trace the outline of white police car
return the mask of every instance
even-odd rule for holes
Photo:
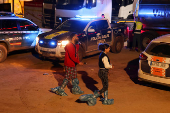
[[[141,80],[158,83],[159,84],[168,85],[169,87],[170,83],[170,35],[166,35],[159,37],[151,41],[150,43],[145,50],[145,51],[142,52],[139,57],[140,58],[139,62],[139,66],[138,75],[139,80]]]
[[[0,62],[2,62],[6,59],[7,55],[7,53],[15,50],[19,50],[23,49],[34,48],[34,47],[36,43],[36,38],[38,34],[42,33],[42,31],[36,24],[29,20],[25,18],[21,18],[14,16],[15,17],[7,16],[0,16]]]

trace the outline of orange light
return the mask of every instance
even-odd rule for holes
[[[19,43],[10,43],[10,45],[21,45],[21,42],[17,42]]]

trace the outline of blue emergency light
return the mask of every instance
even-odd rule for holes
[[[76,15],[76,18],[87,19],[93,19],[98,17],[96,16],[86,16]]]
[[[10,15],[14,17],[15,15],[16,14],[12,14]]]
[[[56,46],[56,42],[52,41],[51,40],[50,45],[54,46],[55,44]]]
[[[43,44],[43,41],[41,40],[38,42],[41,44]]]

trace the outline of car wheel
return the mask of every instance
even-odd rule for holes
[[[123,37],[119,36],[118,35],[115,39],[114,43],[111,47],[111,51],[114,53],[120,53],[124,45],[124,42]]]
[[[0,45],[0,62],[6,61],[5,60],[7,57],[7,50],[5,46],[4,45]]]
[[[79,61],[82,61],[83,59],[83,51],[84,51],[82,47],[79,47],[78,55],[79,59]]]
[[[146,50],[145,49],[150,42],[154,39],[154,36],[150,35],[152,34],[147,33],[146,34],[142,34],[141,39],[141,46],[142,50]]]

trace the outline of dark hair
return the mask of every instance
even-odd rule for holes
[[[70,38],[72,39],[77,33],[73,32],[70,34]]]
[[[106,51],[104,50],[110,47],[108,44],[104,43],[99,43],[98,48],[99,50],[104,51]]]

